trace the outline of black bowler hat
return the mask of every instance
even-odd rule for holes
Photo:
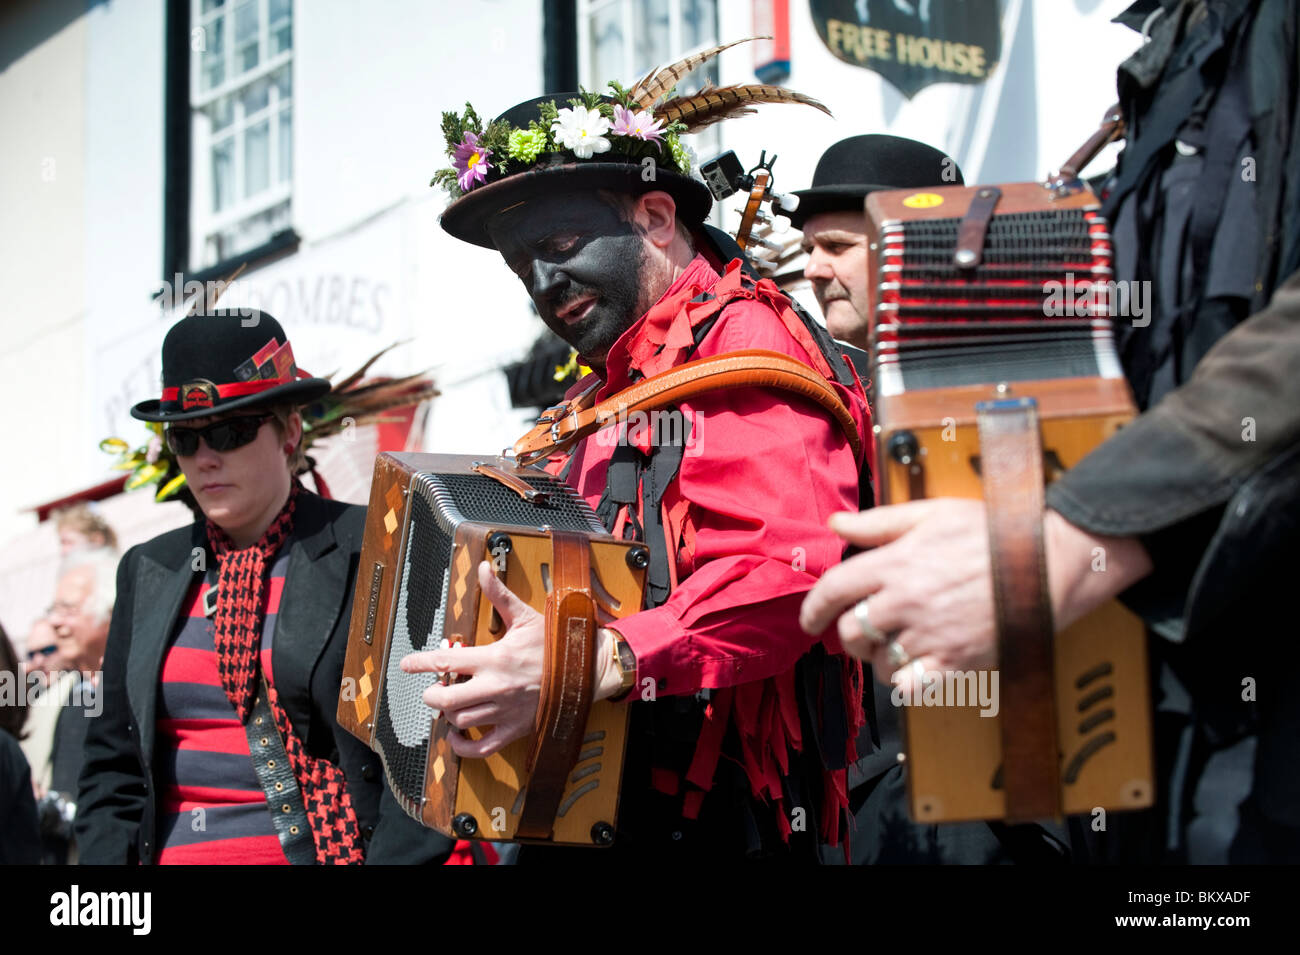
[[[450,204],[439,219],[443,229],[456,238],[487,248],[495,248],[485,227],[488,220],[496,214],[538,196],[568,189],[592,190],[605,189],[636,195],[652,191],[667,191],[677,203],[677,215],[692,229],[702,224],[712,205],[712,195],[704,183],[667,167],[666,149],[650,157],[656,159],[653,177],[645,175],[642,156],[614,151],[599,153],[584,161],[561,154],[539,155],[536,164],[517,171],[503,173],[500,163],[495,164],[484,183],[475,187]],[[540,108],[547,103],[563,105],[582,96],[578,93],[559,93],[527,100],[502,113],[494,122],[504,122],[517,129],[528,129],[532,120],[544,126]],[[601,100],[613,102],[608,96]]]
[[[788,217],[794,227],[801,229],[809,218],[824,212],[847,210],[863,212],[863,198],[872,191],[964,185],[962,174],[954,161],[939,150],[915,140],[885,134],[866,134],[848,138],[835,143],[824,152],[816,167],[811,188],[792,193],[799,198],[798,208],[792,211],[778,210]]]
[[[271,403],[307,404],[329,393],[332,384],[326,379],[311,377],[297,368],[287,336],[276,319],[267,313],[251,309],[217,311],[184,317],[167,332],[162,349],[162,397],[141,402],[130,410],[134,418],[155,422],[181,421]]]

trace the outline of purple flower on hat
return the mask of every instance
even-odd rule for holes
[[[650,110],[634,111],[620,105],[614,105],[614,123],[612,129],[613,134],[660,143],[663,131],[663,120],[653,120]]]
[[[453,165],[458,174],[457,181],[462,191],[468,191],[477,184],[486,181],[487,172],[493,167],[487,161],[492,155],[492,150],[480,145],[476,134],[467,132],[462,141],[455,149],[453,156]]]

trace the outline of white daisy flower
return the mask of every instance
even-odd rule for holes
[[[593,154],[608,152],[611,147],[610,140],[605,135],[611,128],[610,122],[597,110],[565,108],[559,110],[551,128],[554,139],[581,159],[591,158]]]

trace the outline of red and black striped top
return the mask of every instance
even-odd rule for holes
[[[244,728],[222,688],[217,668],[212,618],[204,616],[203,599],[209,585],[201,579],[185,597],[185,612],[163,662],[157,729],[156,763],[161,794],[158,864],[288,864],[274,830],[267,802],[255,774]],[[290,548],[284,546],[275,559],[265,592],[267,604],[259,654],[263,673],[272,676],[271,652]]]

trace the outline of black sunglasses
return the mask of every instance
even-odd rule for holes
[[[261,426],[270,416],[263,414],[227,418],[201,428],[189,428],[170,426],[165,431],[166,443],[173,453],[179,456],[191,456],[197,453],[201,437],[211,450],[218,452],[227,452],[249,444],[256,438]]]

